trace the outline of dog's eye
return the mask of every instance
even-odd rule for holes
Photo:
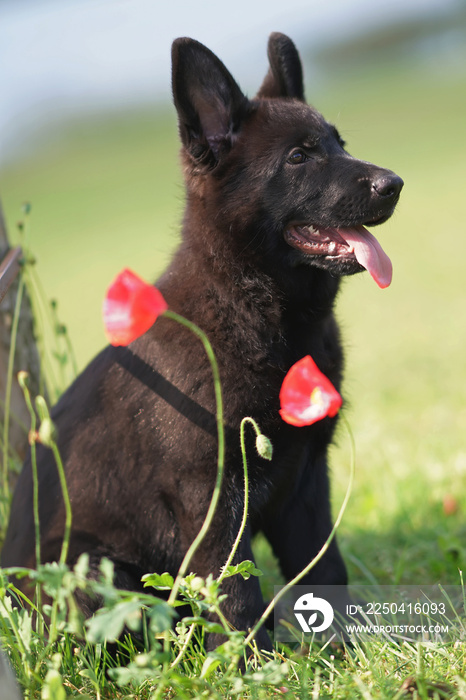
[[[305,153],[301,150],[294,150],[290,155],[287,160],[287,162],[294,165],[304,163],[307,159],[307,157]]]

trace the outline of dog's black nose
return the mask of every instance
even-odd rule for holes
[[[404,184],[403,180],[400,177],[393,173],[383,173],[375,178],[372,183],[372,188],[377,195],[386,199],[397,199]]]

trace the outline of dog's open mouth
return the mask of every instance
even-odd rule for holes
[[[328,259],[343,260],[354,259],[368,271],[379,287],[384,288],[390,285],[392,277],[392,265],[390,260],[375,237],[362,225],[349,228],[317,228],[311,225],[291,225],[285,231],[285,239],[288,244],[307,255],[316,256],[324,256]]]

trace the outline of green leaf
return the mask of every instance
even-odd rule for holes
[[[86,578],[89,571],[89,554],[83,553],[79,557],[77,562],[74,567],[74,571],[78,577],[78,578],[82,579]]]
[[[87,668],[80,671],[79,670],[79,674],[81,677],[89,679],[98,689],[99,686],[98,679],[93,669],[91,668]]]
[[[24,613],[19,615],[19,623],[17,623],[18,636],[20,637],[24,646],[27,651],[31,652],[31,644],[33,632],[32,625],[32,617],[25,610]]]
[[[99,568],[104,580],[108,584],[113,585],[114,571],[114,566],[113,561],[105,557],[100,560]]]
[[[236,565],[231,565],[226,568],[223,574],[224,578],[230,577],[239,574],[241,574],[245,580],[249,579],[251,575],[255,576],[259,576],[263,575],[262,571],[256,568],[253,561],[246,560]]]
[[[156,574],[156,573],[144,575],[141,580],[143,581],[145,587],[152,587],[158,590],[172,590],[174,583],[174,578],[168,573],[166,572],[162,574]]]
[[[140,628],[142,616],[141,609],[141,602],[137,599],[132,599],[115,604],[115,606],[109,609],[104,609],[98,610],[94,616],[86,622],[87,630],[87,638],[92,643],[97,643],[107,641],[115,641],[120,638],[126,625],[130,630],[135,631]]]
[[[150,619],[150,629],[156,634],[169,630],[172,626],[173,620],[177,615],[173,608],[164,601],[160,600],[147,612]]]
[[[185,617],[182,619],[183,623],[187,625],[196,624],[205,628],[205,630],[211,633],[217,633],[221,634],[226,635],[227,633],[221,624],[201,617],[195,616],[197,617]]]
[[[201,671],[200,678],[208,678],[220,664],[223,660],[218,656],[214,654],[209,654],[205,660]]]
[[[61,677],[58,671],[54,669],[50,669],[47,673],[45,679],[41,692],[41,700],[66,700],[66,693],[63,686]]]

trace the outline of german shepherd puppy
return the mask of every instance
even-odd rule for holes
[[[190,565],[199,576],[217,575],[226,560],[239,529],[244,500],[239,428],[243,416],[252,415],[274,446],[272,462],[262,460],[255,452],[253,436],[249,437],[250,510],[247,528],[237,551],[236,562],[252,558],[251,537],[261,530],[273,547],[285,579],[290,580],[316,555],[331,531],[327,453],[336,423],[332,418],[302,429],[284,423],[279,416],[279,391],[286,372],[298,360],[309,353],[336,388],[340,388],[343,361],[338,328],[332,311],[341,276],[367,269],[381,287],[390,283],[391,263],[375,239],[363,226],[379,224],[391,216],[404,183],[395,173],[349,156],[336,129],[305,101],[300,58],[291,39],[274,32],[268,46],[270,68],[256,97],[248,100],[221,61],[203,45],[186,37],[173,43],[173,96],[178,115],[187,198],[182,241],[172,262],[157,284],[171,309],[194,321],[208,334],[218,359],[225,401],[226,471],[219,507],[211,529]],[[184,555],[203,523],[213,489],[218,464],[214,392],[210,367],[201,345],[185,328],[162,316],[146,334],[126,348],[108,347],[99,354],[63,396],[53,411],[72,504],[73,518],[69,565],[85,551],[90,554],[91,574],[96,575],[102,556],[113,560],[117,587],[140,590],[142,574],[153,572],[176,574]],[[64,531],[64,507],[53,456],[48,448],[38,445],[42,561],[58,559]],[[17,485],[2,560],[3,566],[35,566],[31,466],[28,458]],[[224,580],[224,614],[235,628],[250,629],[264,608],[258,579],[235,576]],[[345,584],[348,577],[335,539],[327,552],[302,583]],[[260,648],[271,648],[264,629],[257,638]],[[84,612],[91,615],[98,602],[87,601]]]

